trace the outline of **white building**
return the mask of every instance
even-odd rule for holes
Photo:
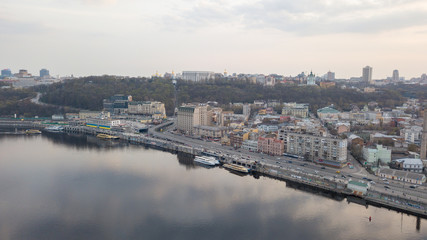
[[[391,159],[391,150],[387,149],[388,148],[381,146],[383,145],[378,144],[375,148],[363,147],[363,158],[369,163],[373,164],[377,164],[378,161],[380,161],[385,164],[390,163]]]
[[[276,125],[260,125],[259,127],[258,125],[258,130],[261,131],[268,133],[273,132],[277,132],[278,130],[278,126]]]
[[[405,128],[400,131],[400,136],[403,136],[405,141],[411,143],[419,142],[421,140],[422,134],[422,130],[423,128],[419,126],[410,126],[412,127]]]
[[[256,140],[244,140],[242,143],[242,144],[241,148],[244,149],[249,150],[247,151],[257,152],[258,148],[258,141]]]
[[[409,158],[405,158],[401,159],[393,160],[399,163],[403,170],[407,171],[414,172],[422,173],[423,169],[423,163],[421,159]]]
[[[196,82],[208,80],[212,79],[215,77],[215,73],[210,71],[183,71],[182,75],[182,79],[184,80]]]

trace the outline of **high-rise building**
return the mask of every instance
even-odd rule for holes
[[[251,109],[250,105],[248,104],[244,104],[243,107],[243,114],[246,118],[246,116],[249,117]]]
[[[50,77],[50,75],[49,70],[45,69],[41,69],[40,72],[40,76],[41,78],[46,77]]]
[[[368,66],[367,65],[364,69],[363,67],[362,77],[362,81],[369,84],[373,84],[372,77],[372,67]]]
[[[178,108],[177,117],[177,129],[183,133],[192,135],[194,130],[195,125],[196,126],[205,126],[209,125],[208,113],[207,109],[207,105],[196,105],[190,104],[192,105],[184,105]]]
[[[1,77],[4,77],[2,78],[7,77],[12,77],[12,73],[10,69],[4,69],[2,70],[1,71]]]
[[[392,78],[392,82],[398,82],[399,80],[399,71],[398,70],[394,70],[393,73]]]
[[[334,81],[335,79],[335,72],[328,71],[327,76],[327,80],[330,81]]]

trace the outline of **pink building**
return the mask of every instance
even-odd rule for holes
[[[282,140],[277,139],[275,135],[271,134],[264,137],[259,137],[258,140],[258,151],[270,155],[280,156],[283,155],[284,151],[284,141]]]

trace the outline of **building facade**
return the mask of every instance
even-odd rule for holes
[[[242,143],[242,144],[241,148],[247,150],[251,152],[257,152],[258,150],[258,141],[256,140],[244,140]]]
[[[177,117],[177,129],[181,132],[185,134],[193,135],[194,131],[193,132],[195,126],[206,126],[210,124],[208,124],[207,105],[184,105],[178,108]]]
[[[317,161],[330,161],[337,164],[337,165],[341,165],[347,161],[347,141],[343,139],[324,137],[312,135],[296,133],[287,133],[287,147],[286,152],[297,155],[301,156],[305,156],[312,160]]]
[[[207,80],[212,79],[215,77],[215,73],[210,71],[183,71],[182,75],[182,79],[184,80],[196,82],[203,81]]]
[[[221,138],[225,136],[226,136],[228,129],[227,127],[209,126],[194,126],[193,129],[193,133],[198,136],[212,138]]]
[[[283,155],[284,151],[284,147],[283,140],[278,139],[274,136],[267,135],[267,136],[258,138],[258,152],[261,152],[266,154],[275,156],[279,156]]]
[[[104,99],[103,101],[103,105],[104,111],[107,111],[113,114],[127,113],[128,109],[128,103],[133,101],[132,100],[132,96],[130,95],[117,94],[113,96],[112,96],[108,99]]]
[[[128,103],[128,113],[131,114],[138,114],[147,115],[160,114],[165,117],[166,117],[166,115],[164,103],[159,102],[155,101],[133,101]]]
[[[303,103],[298,103],[294,102],[292,103],[284,103],[284,105],[282,109],[282,115],[293,116],[295,117],[306,118],[308,117],[309,109],[309,104]]]

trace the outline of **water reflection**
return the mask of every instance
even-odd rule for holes
[[[189,157],[135,146],[122,148],[84,147],[65,137],[38,136],[33,138],[5,137],[0,139],[0,239],[280,239],[425,239],[427,231],[421,227],[427,221],[384,209],[373,207],[366,208],[357,204],[349,204],[345,201],[337,201],[333,195],[326,198],[313,190],[263,177],[256,179],[252,177],[242,178],[220,168],[195,168]],[[369,222],[369,215],[374,219]]]

